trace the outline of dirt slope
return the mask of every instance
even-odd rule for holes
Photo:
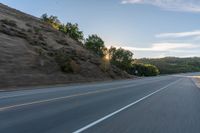
[[[77,42],[60,32],[54,29],[49,25],[43,22],[38,18],[32,16],[8,7],[0,3],[0,78],[0,87],[26,86],[54,84],[74,82],[90,81],[103,80],[116,79],[129,78],[130,76],[126,73],[113,66],[112,66],[106,71],[102,69],[102,60],[89,51],[83,47],[81,43]],[[67,56],[68,60],[68,64],[71,70],[70,72],[62,72],[57,57],[63,57]]]

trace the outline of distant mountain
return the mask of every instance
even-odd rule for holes
[[[92,53],[83,47],[81,43],[74,40],[68,36],[58,31],[42,21],[38,18],[21,12],[17,10],[10,8],[0,3],[0,78],[0,87],[24,86],[37,85],[55,84],[88,81],[115,79],[129,78],[130,76],[128,74],[113,66],[110,66],[110,69],[106,71],[102,70],[102,59]],[[61,67],[66,70],[64,73],[61,68]]]
[[[169,57],[165,57],[165,58],[152,59],[148,58],[137,59],[136,62],[139,63],[143,63],[152,64],[156,66],[157,66],[160,71],[161,74],[172,74],[177,73],[194,72],[199,72],[200,70],[200,57],[186,58]]]

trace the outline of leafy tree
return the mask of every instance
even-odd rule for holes
[[[110,51],[107,53],[109,53],[111,64],[112,64],[123,70],[127,71],[131,66],[133,59],[132,60],[133,54],[131,51],[127,50],[121,48],[117,49],[115,47],[111,47],[108,51]]]
[[[104,42],[99,36],[95,35],[90,35],[86,40],[85,45],[87,49],[91,50],[95,53],[101,57],[104,57],[105,55],[106,48],[104,44]]]

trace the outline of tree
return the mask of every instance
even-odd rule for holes
[[[131,51],[123,49],[123,48],[116,49],[115,47],[111,47],[108,51],[110,51],[107,53],[109,53],[111,64],[112,64],[123,70],[128,71],[128,70],[131,66],[133,60],[132,57],[133,57],[133,53]]]
[[[106,48],[105,47],[104,42],[99,36],[95,35],[90,35],[86,40],[85,44],[86,48],[92,51],[98,55],[98,56],[103,57],[105,56],[105,52]]]

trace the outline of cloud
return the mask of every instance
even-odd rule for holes
[[[196,48],[200,48],[199,46],[193,44],[187,43],[155,43],[150,47],[145,48],[137,47],[126,47],[126,46],[122,48],[127,49],[133,51],[150,51],[154,52],[152,51],[157,52],[171,51],[175,51],[177,50],[182,51],[191,50],[195,48],[196,50]]]
[[[122,4],[146,4],[151,5],[162,8],[163,9],[172,11],[176,11],[193,12],[200,12],[200,1],[198,0],[122,0]]]
[[[169,56],[186,57],[199,57],[200,50],[200,46],[194,43],[177,43],[164,42],[160,43],[153,43],[148,47],[141,47],[123,46],[122,48],[132,51],[134,53],[134,57],[137,58],[151,57],[152,58],[159,58]],[[114,47],[120,48],[120,46],[116,46]]]
[[[196,31],[187,32],[183,32],[171,33],[165,33],[157,34],[156,37],[159,38],[175,38],[190,37],[197,37],[195,38],[200,37],[200,30],[196,30]]]
[[[126,46],[121,48],[123,48],[132,51],[135,55],[136,58],[139,58],[148,57],[150,54],[152,58],[159,58],[169,56],[175,56],[175,55],[179,57],[195,57],[199,56],[200,49],[199,51],[200,46],[194,45],[196,44],[188,43],[171,43],[165,42],[167,43],[154,43],[149,47],[128,47]]]

